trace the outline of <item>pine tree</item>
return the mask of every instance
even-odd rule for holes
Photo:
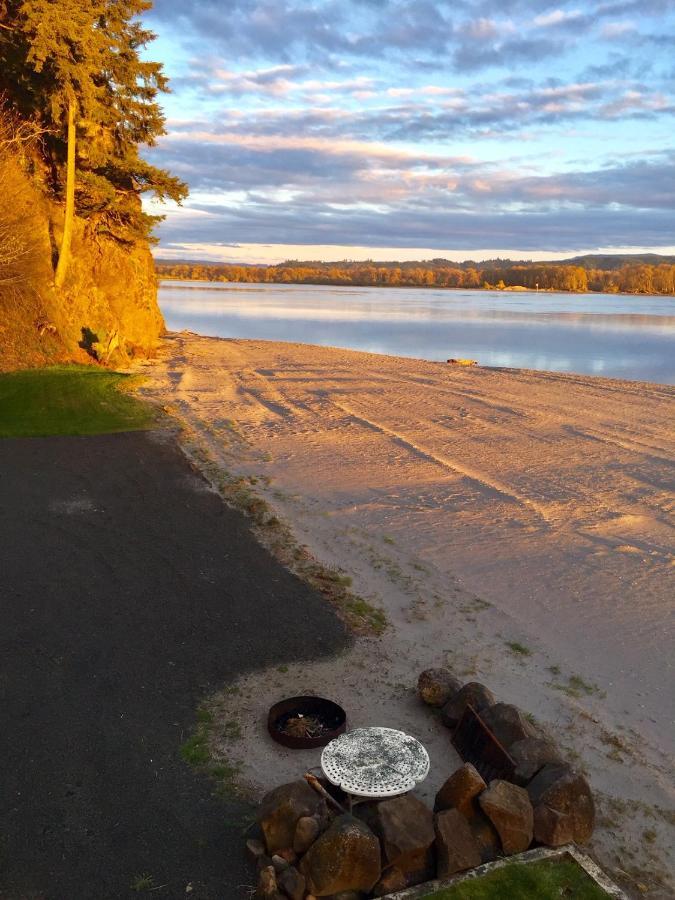
[[[139,53],[155,36],[142,27],[138,17],[152,5],[148,0],[6,0],[0,11],[0,88],[19,115],[39,121],[50,132],[43,144],[54,190],[65,198],[64,230],[54,282],[62,286],[68,266],[77,188],[78,214],[92,217],[98,229],[126,242],[148,237],[156,218],[142,213],[140,194],[149,190],[161,199],[171,198],[179,202],[188,193],[184,183],[140,158],[139,146],[152,144],[164,131],[164,119],[156,97],[168,88],[161,64],[142,60]]]

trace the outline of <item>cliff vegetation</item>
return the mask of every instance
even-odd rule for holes
[[[186,186],[163,170],[151,166],[141,155],[142,146],[152,145],[164,131],[164,118],[156,97],[168,88],[160,64],[145,60],[142,49],[154,38],[142,25],[141,16],[151,3],[139,0],[0,0],[0,371],[65,361],[121,363],[136,355],[152,355],[164,325],[156,300],[156,277],[149,247],[156,218],[143,211],[142,194],[179,201],[186,195]]]

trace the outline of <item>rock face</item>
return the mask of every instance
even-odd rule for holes
[[[461,688],[463,684],[446,669],[442,668],[424,670],[418,678],[418,692],[421,699],[428,705],[434,707],[443,707]]]
[[[493,733],[502,746],[508,751],[513,744],[528,738],[537,737],[538,733],[535,727],[527,720],[522,712],[515,706],[503,703],[497,703],[479,712],[481,719]]]
[[[481,862],[481,857],[476,840],[466,820],[458,810],[452,809],[437,813],[434,823],[436,838],[437,866],[437,876],[442,879],[455,873],[478,866]]]
[[[497,830],[504,853],[508,855],[525,851],[530,846],[533,836],[533,809],[527,791],[523,788],[503,780],[494,780],[479,798],[480,806]]]
[[[62,292],[54,289],[52,260],[54,247],[60,243],[64,209],[49,201],[16,161],[3,159],[0,152],[0,166],[9,165],[18,194],[13,200],[16,216],[30,238],[26,249],[26,272],[17,291],[0,285],[0,371],[68,361],[91,362],[93,358],[116,365],[126,363],[133,357],[154,355],[164,324],[157,302],[157,285],[153,262],[147,242],[141,241],[124,246],[95,231],[92,223],[76,217],[74,222],[71,265]]]
[[[443,723],[450,728],[455,728],[459,722],[467,705],[471,705],[475,711],[482,715],[482,711],[495,703],[496,699],[493,693],[483,685],[477,682],[469,682],[460,689],[443,707],[441,716]]]
[[[448,778],[436,795],[434,806],[434,812],[438,812],[456,807],[467,819],[476,813],[475,799],[488,787],[482,777],[471,763],[466,763]]]
[[[516,783],[522,786],[526,786],[545,764],[561,765],[563,761],[561,756],[553,744],[543,739],[528,737],[514,743],[508,751],[515,763],[513,779]]]
[[[316,897],[325,897],[345,891],[371,891],[381,875],[380,845],[378,839],[364,823],[352,816],[344,814],[335,819],[330,826],[307,851],[300,864],[300,872],[305,877],[307,890]]]
[[[586,843],[592,835],[595,816],[594,804],[589,785],[584,777],[567,766],[546,765],[529,784],[527,789],[534,811],[534,837],[538,842],[555,847],[569,842]]]
[[[322,800],[303,779],[279,786],[264,796],[259,809],[257,819],[263,832],[267,853],[271,855],[278,852],[292,849],[298,822],[303,817],[321,816],[324,811],[324,804]]]

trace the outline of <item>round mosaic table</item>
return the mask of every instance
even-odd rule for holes
[[[383,727],[356,728],[331,741],[323,750],[321,757],[321,767],[328,780],[351,796],[363,798],[375,798],[390,797],[408,792],[427,777],[430,765],[428,753],[419,741],[401,731]]]

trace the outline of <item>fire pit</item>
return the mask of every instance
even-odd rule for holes
[[[338,704],[323,698],[312,696],[300,696],[282,700],[270,708],[268,716],[268,729],[272,738],[279,743],[292,749],[308,749],[322,747],[344,732],[346,727],[346,713]]]

